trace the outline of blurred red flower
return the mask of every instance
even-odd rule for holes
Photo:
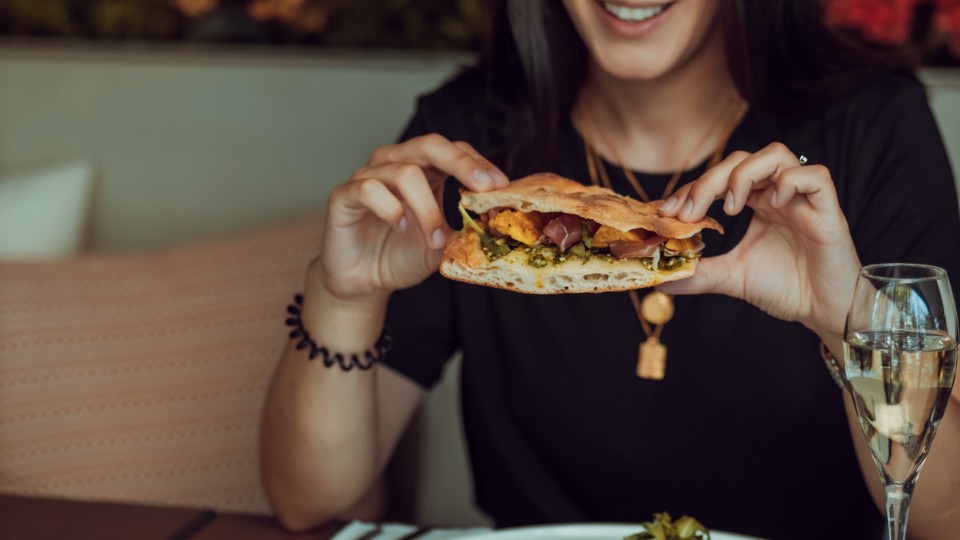
[[[211,11],[219,6],[219,0],[170,0],[170,3],[188,17],[198,17]]]
[[[318,33],[325,29],[329,20],[329,14],[325,8],[315,3],[309,3],[304,0],[251,0],[247,8],[248,14],[254,19],[263,21],[270,20],[277,20],[282,22],[297,31],[305,34]]]
[[[888,45],[905,44],[909,39],[916,5],[925,0],[827,0],[825,8],[826,23],[832,27],[859,30],[867,40]]]
[[[945,44],[953,56],[960,58],[960,0],[825,0],[825,21],[832,27],[857,31],[868,41],[885,45],[898,46],[911,44],[912,39],[917,41],[913,44],[922,54]],[[932,12],[930,23],[927,28],[920,29],[927,35],[914,35],[916,13],[918,6],[930,6]]]
[[[934,26],[945,36],[947,45],[953,56],[960,57],[960,0],[937,0],[934,18]]]

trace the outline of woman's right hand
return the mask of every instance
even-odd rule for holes
[[[427,135],[375,150],[368,164],[330,194],[325,217],[320,254],[309,266],[300,317],[305,331],[317,345],[351,359],[376,346],[383,327],[390,292],[419,283],[438,269],[443,249],[452,231],[445,222],[441,206],[443,183],[451,175],[470,190],[484,191],[507,185],[507,177],[466,143],[454,143],[438,135]],[[288,527],[300,530],[346,516],[359,501],[376,502],[378,480],[396,443],[424,395],[417,385],[394,372],[375,369],[361,373],[323,368],[329,359],[310,363],[299,342],[289,341],[271,384],[264,411],[261,434],[261,460],[264,483],[280,519]],[[337,451],[347,445],[352,451]]]
[[[506,186],[509,181],[501,171],[465,142],[452,142],[438,134],[429,134],[375,150],[366,166],[354,173],[350,179],[333,190],[329,199],[321,253],[311,266],[311,278],[318,278],[325,292],[341,300],[349,300],[378,295],[418,284],[438,269],[443,250],[452,231],[445,221],[441,207],[443,183],[451,175],[471,191],[486,191]]]

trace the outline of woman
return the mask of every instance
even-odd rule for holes
[[[818,340],[840,356],[843,321],[860,263],[900,260],[937,264],[960,276],[960,259],[937,238],[956,238],[960,225],[951,172],[921,87],[910,76],[891,74],[873,57],[843,42],[823,28],[816,0],[678,0],[673,2],[508,0],[495,3],[493,37],[481,63],[423,100],[400,144],[384,147],[330,196],[322,253],[308,271],[302,319],[314,340],[333,351],[360,353],[376,342],[387,319],[396,343],[382,364],[367,372],[327,369],[291,346],[285,351],[272,385],[263,423],[262,463],[265,485],[283,524],[297,530],[346,514],[354,504],[376,496],[379,477],[411,415],[453,351],[463,349],[463,411],[478,503],[500,526],[557,521],[638,521],[659,510],[694,515],[711,527],[774,538],[879,538],[883,492],[847,395],[836,388],[818,353]],[[627,294],[531,297],[453,283],[435,274],[452,225],[458,184],[484,192],[541,169],[590,182],[584,149],[604,159],[602,168],[619,192],[638,197],[625,175],[631,173],[657,199],[678,169],[680,187],[660,208],[664,215],[699,221],[717,199],[725,201],[710,213],[728,230],[724,236],[707,235],[707,253],[694,278],[661,287],[676,296],[676,314],[661,333],[670,355],[664,381],[634,378],[637,346],[645,337]],[[939,538],[960,527],[955,487],[960,481],[960,421],[954,405],[945,416],[911,508],[911,538]],[[707,171],[708,158],[717,150],[725,159]],[[802,168],[796,154],[803,153],[813,163]]]

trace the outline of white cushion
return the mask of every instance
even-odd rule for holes
[[[0,260],[33,260],[61,258],[78,253],[83,247],[93,187],[94,165],[86,161],[75,161],[46,167],[24,171],[13,171],[0,174]]]

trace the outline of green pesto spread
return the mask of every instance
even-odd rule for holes
[[[560,260],[562,256],[557,248],[550,246],[534,246],[524,248],[528,255],[527,264],[536,268],[544,268],[548,266],[557,264]]]
[[[501,239],[482,241],[482,250],[490,261],[494,261],[511,252],[521,250],[527,254],[526,263],[532,267],[540,269],[570,261],[578,260],[585,263],[594,257],[609,264],[616,264],[624,261],[605,251],[595,250],[586,250],[581,253],[572,249],[563,254],[554,246],[525,246],[509,239]],[[657,270],[666,271],[676,270],[685,265],[690,259],[683,256],[661,256]],[[639,258],[640,263],[649,270],[653,270],[653,258]]]
[[[674,257],[661,257],[659,265],[659,270],[675,270],[685,265],[688,261],[687,257],[679,256]]]
[[[678,269],[684,265],[688,260],[686,257],[680,256],[671,257],[661,256],[657,270],[666,271],[672,271]],[[640,260],[642,265],[649,270],[654,270],[653,265],[653,258],[641,258]]]

